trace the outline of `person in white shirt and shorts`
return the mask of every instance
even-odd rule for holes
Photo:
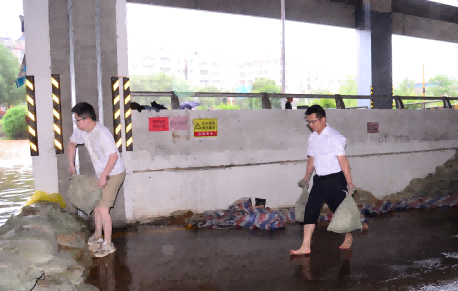
[[[333,128],[326,123],[326,114],[324,109],[318,105],[313,105],[307,109],[305,113],[308,126],[314,131],[309,137],[308,148],[308,157],[306,174],[303,180],[307,188],[313,169],[316,173],[313,179],[313,184],[305,209],[304,216],[304,220],[301,224],[304,228],[304,236],[302,245],[297,251],[290,250],[290,255],[302,255],[311,253],[311,238],[316,225],[324,202],[328,205],[333,213],[345,198],[347,189],[353,191],[354,187],[351,177],[350,166],[345,154],[346,138]],[[353,240],[351,233],[346,233],[344,242],[339,249],[349,249]]]
[[[99,205],[94,208],[95,218],[95,231],[88,241],[89,248],[94,251],[94,257],[103,257],[116,251],[116,249],[111,241],[112,227],[112,220],[109,211],[114,205],[116,197],[126,174],[125,167],[111,132],[103,125],[96,121],[96,114],[94,108],[86,102],[82,102],[75,105],[72,109],[77,127],[70,138],[70,142],[68,148],[68,153],[70,169],[69,171],[72,176],[76,174],[74,161],[77,145],[84,144],[89,153],[96,174],[98,178],[98,184],[99,188],[103,188],[102,195]],[[104,235],[104,240],[102,237],[102,228]]]

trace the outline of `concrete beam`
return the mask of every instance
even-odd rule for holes
[[[211,0],[134,0],[126,2],[131,3],[145,4],[181,8],[232,14],[261,17],[280,19],[281,8],[279,0],[251,0],[249,1],[243,0],[223,1]],[[285,16],[287,20],[305,22],[343,27],[354,28],[354,16],[355,10],[354,6],[343,3],[335,3],[328,0],[302,1],[304,0],[286,0],[285,7]]]
[[[419,38],[450,42],[453,43],[458,43],[458,24],[431,19],[397,13],[393,13],[393,34]]]
[[[408,36],[458,43],[458,17],[453,17],[458,9],[450,6],[441,5],[425,0],[410,1],[406,0],[393,0],[393,5],[388,4],[392,1],[376,0],[370,0],[371,5],[371,10],[379,12],[393,12],[393,33]],[[344,3],[356,1],[319,0],[313,1],[287,0],[285,12],[287,20],[342,27],[355,28],[355,5]],[[274,0],[252,0],[248,1],[238,0],[229,2],[220,0],[129,0],[128,3],[133,3],[154,5],[224,13],[280,19],[280,1]],[[360,0],[365,2],[369,0]]]

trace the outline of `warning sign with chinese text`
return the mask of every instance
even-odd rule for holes
[[[217,135],[217,120],[216,118],[214,119],[194,119],[193,121],[193,125],[194,137],[216,137]]]
[[[150,117],[149,120],[149,130],[150,132],[159,131],[169,131],[169,118],[167,117]]]

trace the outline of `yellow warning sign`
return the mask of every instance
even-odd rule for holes
[[[193,121],[193,125],[194,137],[213,137],[217,136],[217,120],[216,118],[214,119],[194,119]]]

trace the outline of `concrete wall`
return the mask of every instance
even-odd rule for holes
[[[166,215],[178,209],[188,209],[199,211],[227,208],[229,204],[241,197],[255,197],[266,198],[268,207],[292,206],[300,194],[297,182],[305,175],[307,142],[310,132],[304,121],[304,110],[265,110],[261,111],[170,111],[133,113],[133,128],[134,150],[131,156],[124,156],[128,170],[125,187],[127,221],[131,221],[158,215]],[[458,145],[458,130],[449,126],[458,122],[458,112],[453,110],[431,111],[370,110],[328,110],[328,123],[348,138],[346,152],[350,162],[355,186],[364,188],[380,198],[400,190],[407,186],[411,179],[432,173],[437,165],[442,164],[453,155]],[[189,140],[181,138],[186,131],[169,132],[148,132],[148,117],[188,115],[191,123],[194,118],[218,118],[218,138],[193,138],[192,133]],[[367,122],[379,122],[379,133],[367,133]]]

